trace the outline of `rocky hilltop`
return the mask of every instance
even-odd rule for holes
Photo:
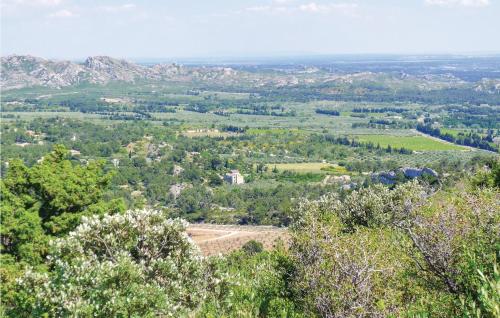
[[[0,84],[3,90],[35,86],[41,86],[57,88],[85,83],[98,84],[105,84],[111,81],[133,82],[139,80],[169,80],[180,81],[203,80],[219,80],[230,81],[236,79],[237,71],[230,68],[214,67],[185,67],[174,64],[160,64],[149,67],[106,56],[100,56],[88,57],[82,64],[69,61],[55,61],[27,55],[12,55],[1,58],[1,73]]]
[[[210,84],[237,85],[247,85],[255,87],[269,86],[278,87],[293,86],[303,84],[326,83],[325,87],[321,92],[327,94],[338,94],[345,88],[355,85],[362,87],[357,92],[362,93],[375,87],[396,91],[412,86],[424,91],[465,86],[465,82],[449,74],[427,75],[411,75],[399,72],[361,72],[347,73],[308,67],[299,65],[293,70],[276,68],[271,72],[253,72],[248,70],[217,66],[184,66],[176,64],[158,64],[150,66],[139,65],[122,59],[117,59],[106,56],[98,56],[88,57],[82,64],[69,61],[55,61],[27,55],[13,55],[1,58],[1,68],[0,87],[4,90],[36,86],[59,88],[84,83],[97,84],[104,84],[115,81],[119,81],[131,83],[140,81],[210,82]],[[485,79],[474,84],[475,90],[494,94],[499,92],[500,85],[497,79]]]

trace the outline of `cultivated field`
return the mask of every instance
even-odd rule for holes
[[[467,150],[467,148],[431,138],[423,136],[405,136],[383,135],[359,135],[358,138],[360,141],[367,142],[371,142],[376,145],[378,144],[382,147],[390,146],[394,148],[404,148],[416,151],[435,151],[458,150]]]
[[[182,134],[187,137],[226,137],[235,136],[239,135],[237,133],[227,132],[223,132],[216,129],[198,129],[194,130],[188,130],[183,132]]]
[[[291,163],[269,164],[267,165],[268,169],[272,169],[276,168],[279,171],[291,171],[301,173],[318,173],[327,171],[330,172],[348,173],[344,168],[327,163],[311,162],[309,163]]]
[[[269,226],[249,226],[227,225],[197,224],[190,224],[187,229],[188,234],[199,247],[204,255],[207,256],[222,254],[226,254],[232,251],[239,249],[250,240],[254,240],[262,243],[265,249],[272,249],[281,240],[286,244],[288,240],[288,233],[286,229]]]
[[[321,172],[321,168],[325,168],[334,167],[330,164],[326,163],[282,163],[278,164],[269,164],[267,165],[268,169],[272,169],[276,168],[279,171],[290,171],[303,173],[312,172]]]

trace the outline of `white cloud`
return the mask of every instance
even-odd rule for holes
[[[305,5],[300,5],[299,8],[301,11],[316,12],[318,12],[323,11],[327,9],[326,6],[322,5],[319,5],[313,2],[312,3],[304,4]]]
[[[137,6],[135,4],[129,3],[130,4],[125,4],[120,7],[125,10],[131,9],[133,9]]]
[[[7,5],[16,6],[20,5],[37,6],[55,6],[59,5],[64,1],[62,0],[2,0],[3,4]]]
[[[486,7],[486,6],[490,5],[490,0],[425,0],[425,4],[430,6],[451,7]]]
[[[340,13],[346,15],[353,16],[357,16],[358,4],[354,3],[344,3],[322,4],[318,4],[314,2],[305,4],[301,5],[298,8],[300,11],[312,13],[321,13],[325,14],[330,13]]]
[[[306,3],[299,5],[285,5],[289,0],[275,0],[274,2],[280,5],[268,5],[251,7],[244,9],[251,12],[270,13],[289,13],[293,12],[316,13],[339,13],[354,16],[359,6],[355,3],[341,3],[319,4],[315,2]]]
[[[102,6],[98,7],[98,10],[108,12],[115,12],[126,11],[131,10],[136,8],[136,5],[132,3],[127,3],[127,4],[112,6]]]
[[[54,7],[59,5],[63,3],[63,0],[0,0],[0,8],[3,10],[13,11],[18,10],[24,10],[25,7]]]
[[[76,17],[77,15],[71,11],[66,9],[62,9],[62,10],[57,11],[49,15],[50,18],[67,18]]]
[[[295,9],[294,8],[285,6],[267,5],[263,6],[259,6],[249,7],[244,10],[246,11],[260,13],[268,13],[273,14],[291,12]]]
[[[253,6],[255,7],[251,7],[245,8],[246,11],[263,12],[269,11],[273,8],[270,6]]]
[[[62,3],[62,0],[31,0],[33,1],[28,1],[26,2],[31,2],[35,4],[47,6],[56,6]]]

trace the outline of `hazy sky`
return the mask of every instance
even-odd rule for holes
[[[259,1],[241,0],[154,0],[107,1],[87,0],[1,0],[1,54],[29,54],[50,58],[80,58],[92,55],[108,55],[127,58],[148,57],[264,56],[309,54],[383,53],[500,53],[500,0],[263,0]]]

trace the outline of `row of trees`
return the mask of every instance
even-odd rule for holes
[[[439,128],[434,128],[429,124],[417,124],[417,130],[421,132],[444,140],[461,145],[473,147],[495,152],[499,151],[498,147],[495,147],[492,143],[493,139],[491,134],[484,136],[471,132],[467,134],[460,134],[455,136],[449,133],[442,133]]]
[[[397,120],[381,119],[377,119],[371,118],[368,123],[363,122],[361,123],[354,123],[350,126],[353,128],[369,128],[384,129],[388,128],[399,129],[410,129],[415,127],[416,126],[412,122]]]
[[[352,112],[357,113],[387,113],[391,112],[396,113],[402,113],[406,111],[408,111],[408,109],[404,108],[391,107],[373,108],[359,108],[357,107],[352,109]]]
[[[399,148],[396,148],[389,145],[385,148],[381,148],[380,144],[375,144],[372,142],[362,142],[354,139],[350,139],[347,137],[336,137],[332,135],[326,135],[322,137],[326,141],[333,144],[344,145],[352,147],[360,147],[365,148],[369,150],[381,150],[390,153],[411,154],[414,152],[411,150],[403,147]]]
[[[315,112],[319,114],[322,114],[334,116],[340,116],[340,112],[335,110],[321,109],[316,109]]]

